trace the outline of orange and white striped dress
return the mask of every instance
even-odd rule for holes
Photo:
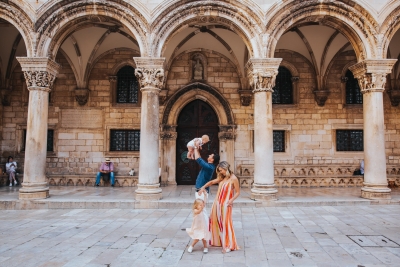
[[[210,245],[215,246],[223,247],[223,249],[238,250],[239,248],[238,243],[237,245],[232,219],[232,206],[228,206],[228,201],[233,198],[234,194],[234,187],[230,178],[227,181],[219,183],[218,191],[214,202],[211,210],[209,227],[211,234]]]

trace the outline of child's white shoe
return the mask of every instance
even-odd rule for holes
[[[206,254],[208,253],[208,248],[204,248],[203,253]]]
[[[190,253],[192,253],[193,249],[192,245],[191,247],[190,245],[187,251]]]

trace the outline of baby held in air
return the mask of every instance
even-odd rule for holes
[[[188,150],[187,157],[189,159],[195,159],[194,153],[194,149],[196,145],[198,145],[197,149],[202,149],[202,145],[203,145],[209,142],[209,137],[208,135],[204,135],[200,138],[195,138],[189,142],[188,142],[187,146]]]

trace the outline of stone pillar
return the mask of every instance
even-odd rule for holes
[[[162,144],[162,148],[161,169],[162,167],[161,173],[162,185],[176,185],[176,140],[177,138],[176,125],[163,125],[163,128],[160,137]]]
[[[162,198],[162,189],[160,188],[159,177],[159,96],[164,80],[164,66],[165,58],[147,58],[139,57],[134,59],[136,65],[135,74],[138,79],[142,93],[141,112],[141,129],[140,148],[139,179],[138,188],[136,191],[136,200],[158,200]]]
[[[361,197],[371,199],[391,199],[390,191],[388,187],[386,172],[385,137],[384,124],[383,92],[385,88],[386,76],[390,73],[393,66],[396,61],[395,59],[381,59],[379,60],[365,60],[354,65],[349,68],[353,73],[354,77],[358,79],[361,91],[363,95],[363,111],[364,129],[363,127],[365,173],[363,186],[361,190]]]
[[[251,58],[246,65],[247,75],[254,94],[254,170],[254,183],[251,190],[252,194],[251,199],[270,200],[275,200],[277,191],[274,181],[273,137],[272,101],[273,88],[275,85],[275,80],[278,73],[278,68],[282,60],[279,58]]]
[[[45,173],[47,146],[47,129],[48,117],[49,95],[60,66],[49,58],[35,58],[17,57],[22,69],[27,85],[28,90],[30,91],[29,96],[28,112],[26,138],[24,176],[22,187],[19,191],[19,199],[37,199],[49,197],[49,188],[47,184]]]

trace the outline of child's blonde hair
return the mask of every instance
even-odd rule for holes
[[[208,142],[209,142],[209,136],[208,135],[204,135],[201,137],[203,141]]]
[[[194,210],[195,209],[199,206],[197,205],[204,204],[204,201],[202,199],[196,198],[198,199],[194,199],[196,200],[194,201],[192,209]]]

